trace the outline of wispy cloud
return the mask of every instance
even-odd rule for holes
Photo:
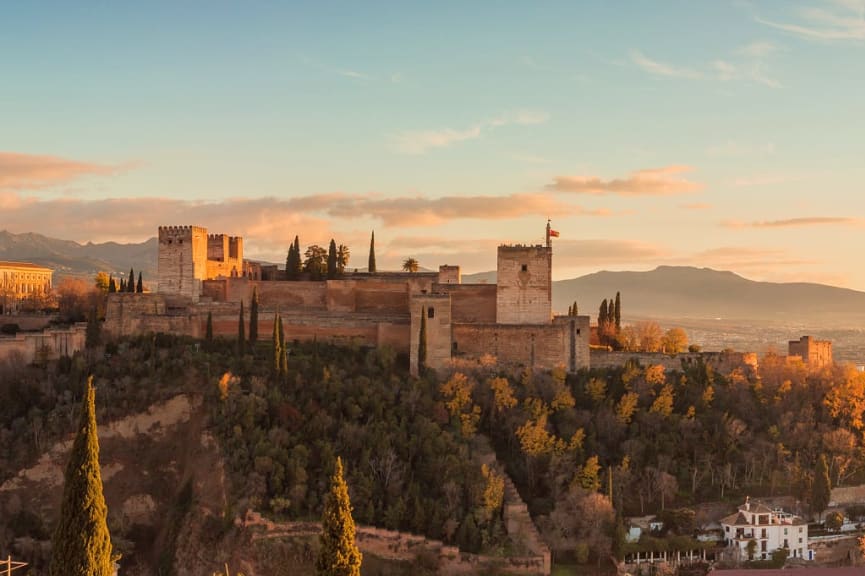
[[[693,203],[681,204],[680,207],[686,210],[696,211],[705,210],[712,208],[712,204],[697,202],[699,203]]]
[[[599,195],[614,194],[626,196],[661,196],[687,193],[697,191],[703,188],[702,184],[690,181],[679,176],[684,173],[690,172],[694,168],[687,166],[674,165],[665,167],[635,171],[624,178],[605,180],[596,176],[559,176],[554,178],[554,183],[547,186],[547,190],[584,194]]]
[[[773,44],[765,41],[755,41],[738,49],[722,58],[718,58],[708,63],[702,64],[694,68],[681,67],[673,64],[654,60],[639,51],[630,52],[631,61],[645,72],[659,76],[682,78],[693,80],[710,80],[714,79],[724,82],[739,80],[745,80],[750,81],[774,88],[780,87],[781,83],[770,75],[768,61],[769,56],[780,49]]]
[[[687,68],[679,67],[666,63],[651,59],[638,50],[634,50],[630,52],[631,61],[646,72],[654,75],[694,79],[700,78],[703,75],[698,71]]]
[[[36,155],[12,152],[0,152],[0,190],[34,190],[45,189],[64,184],[83,177],[97,175],[109,175],[118,172],[122,167],[80,161],[45,155]]]
[[[403,132],[390,136],[395,150],[403,154],[416,155],[423,154],[433,149],[447,147],[460,142],[477,139],[487,132],[499,128],[513,125],[524,126],[542,124],[548,121],[549,117],[545,112],[531,111],[517,111],[517,112],[501,115],[482,122],[476,123],[468,127],[460,129],[446,128]]]
[[[340,75],[344,77],[358,79],[369,79],[370,77],[369,75],[364,73],[353,70],[347,69],[336,69],[335,72]]]
[[[785,228],[798,227],[821,226],[860,226],[865,225],[865,220],[856,218],[846,217],[800,217],[787,219],[744,222],[745,221],[726,221],[721,224],[725,227],[737,229],[746,228]]]
[[[767,26],[810,40],[831,41],[865,41],[865,1],[859,0],[831,0],[822,2],[821,7],[801,7],[795,10],[797,16],[795,21],[782,21],[756,16],[756,21]]]

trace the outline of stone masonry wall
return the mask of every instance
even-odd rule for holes
[[[69,328],[60,329],[54,328],[49,328],[39,332],[19,332],[16,336],[0,337],[0,360],[6,360],[17,356],[25,363],[31,363],[41,359],[45,360],[54,359],[64,355],[71,356],[76,352],[84,349],[86,337],[86,323],[79,323]]]
[[[426,366],[435,370],[445,370],[450,366],[452,337],[451,330],[451,304],[449,294],[417,294],[412,297],[411,304],[411,327],[409,351],[410,355],[410,370],[413,375],[417,375],[419,370],[418,359],[418,349],[420,341],[420,333],[421,315],[425,317],[426,340]]]
[[[568,359],[564,352],[567,345],[565,326],[557,324],[520,325],[478,324],[459,324],[453,323],[454,348],[457,356],[479,357],[488,354],[496,357],[500,362],[537,368],[550,368],[560,365],[568,366]]]
[[[201,282],[207,278],[207,229],[195,226],[160,226],[158,232],[159,249],[158,254],[158,292],[162,293],[183,295],[193,301],[198,301],[201,290]]]
[[[497,288],[495,284],[435,284],[432,292],[450,294],[451,300],[452,320],[456,323],[496,323]]]
[[[551,296],[551,249],[543,246],[499,246],[497,263],[497,324],[541,324],[550,322],[552,317]]]

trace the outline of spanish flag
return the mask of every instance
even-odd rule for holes
[[[549,233],[550,237],[559,237],[560,235],[558,231],[550,229]]]

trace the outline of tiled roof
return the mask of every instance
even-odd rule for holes
[[[724,518],[720,521],[722,525],[728,525],[737,526],[750,525],[747,520],[745,516],[742,512],[738,512],[728,516]]]
[[[28,262],[0,261],[0,269],[5,268],[25,268],[37,270],[42,271],[51,271],[53,269],[42,266]]]

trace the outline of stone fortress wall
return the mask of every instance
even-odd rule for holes
[[[809,336],[803,336],[797,341],[788,341],[788,357],[798,356],[810,369],[818,369],[823,367],[832,365],[833,361],[832,348],[832,341],[816,340]]]
[[[111,294],[106,314],[106,332],[119,336],[150,332],[166,332],[201,337],[210,314],[215,335],[236,336],[240,302],[244,302],[247,315],[254,290],[259,295],[259,337],[268,338],[277,309],[282,317],[288,340],[315,340],[375,346],[387,345],[409,356],[412,373],[417,373],[421,314],[425,316],[427,339],[426,366],[437,370],[449,369],[453,357],[495,356],[500,363],[542,368],[563,365],[572,371],[589,366],[589,316],[553,318],[551,303],[552,248],[548,237],[546,245],[498,247],[498,284],[461,284],[460,266],[442,265],[439,272],[347,274],[343,278],[319,281],[261,280],[243,259],[243,238],[211,233],[199,226],[164,226],[159,228],[158,292],[154,294]]]

